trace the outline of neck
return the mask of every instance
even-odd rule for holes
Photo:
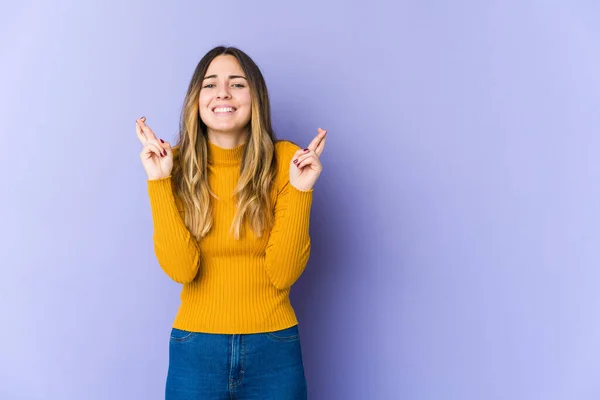
[[[247,142],[248,136],[248,132],[244,130],[240,132],[234,133],[221,133],[209,130],[207,134],[209,142],[214,144],[223,149],[232,149],[237,147]]]
[[[218,145],[214,143],[210,140],[208,140],[208,163],[211,165],[229,166],[234,165],[238,165],[241,163],[247,144],[248,143],[242,143],[234,147],[229,148],[225,148]]]

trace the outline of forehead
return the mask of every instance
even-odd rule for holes
[[[206,72],[206,76],[215,74],[218,75],[243,75],[243,71],[239,63],[235,57],[231,55],[221,55],[212,60]]]

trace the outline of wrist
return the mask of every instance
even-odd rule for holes
[[[302,192],[309,192],[313,191],[313,187],[300,187],[293,185],[290,181],[290,185],[295,189]]]
[[[171,175],[163,176],[151,176],[149,175],[147,179],[149,181],[155,181],[168,178],[172,176]]]

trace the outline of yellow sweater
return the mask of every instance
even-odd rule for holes
[[[153,239],[155,252],[159,265],[170,278],[182,284],[181,303],[172,327],[195,332],[233,334],[267,332],[286,328],[297,324],[296,316],[289,299],[290,288],[303,272],[310,255],[309,224],[313,190],[302,191],[289,184],[289,168],[292,156],[300,148],[290,141],[279,141],[275,143],[278,171],[272,194],[275,222],[271,232],[265,232],[261,238],[256,238],[246,222],[239,241],[228,233],[235,211],[235,205],[232,195],[240,174],[240,165],[246,143],[232,149],[221,148],[209,141],[209,185],[219,200],[213,198],[214,220],[210,233],[199,241],[195,240],[184,224],[182,203],[174,194],[171,177],[147,181],[154,229]]]

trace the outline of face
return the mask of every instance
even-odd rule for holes
[[[227,134],[242,135],[247,133],[247,127],[251,117],[251,96],[249,86],[244,73],[236,58],[230,55],[224,55],[215,57],[209,66],[203,80],[199,98],[199,110],[201,118],[208,128],[210,134]]]

